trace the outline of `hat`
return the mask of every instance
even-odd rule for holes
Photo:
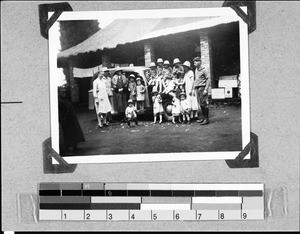
[[[163,63],[163,62],[162,58],[158,58],[157,61],[157,63]]]
[[[136,80],[136,81],[141,80],[143,79],[141,77],[137,77]]]
[[[156,87],[153,87],[151,94],[152,92],[152,94],[157,93],[158,93],[158,91]]]
[[[128,103],[133,103],[132,99],[129,99],[127,103],[130,104]]]
[[[129,80],[131,78],[135,79],[135,75],[134,74],[130,74],[129,76]]]
[[[185,66],[191,69],[192,69],[191,66],[191,65],[189,61],[185,61],[183,64],[183,66]]]
[[[165,60],[163,64],[164,65],[170,65],[169,61],[167,60]]]
[[[108,68],[107,67],[103,67],[102,70],[102,72],[104,72],[108,71]]]
[[[201,61],[201,57],[198,56],[194,58],[193,61]]]
[[[156,67],[156,64],[153,62],[151,62],[149,66],[151,68],[152,67]]]
[[[185,92],[181,92],[179,96],[180,98],[183,94],[186,98],[186,96]]]
[[[173,61],[173,64],[180,63],[180,60],[177,58],[176,57]]]
[[[122,68],[118,66],[117,68],[116,66],[115,72],[120,71],[122,71]]]

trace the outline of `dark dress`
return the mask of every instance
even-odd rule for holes
[[[73,146],[73,150],[77,145],[80,142],[84,142],[85,140],[82,130],[79,123],[74,109],[72,105],[69,101],[60,99],[58,100],[59,116],[60,132],[59,134],[61,139],[60,140],[60,152],[63,153],[67,151],[68,151],[69,146]]]

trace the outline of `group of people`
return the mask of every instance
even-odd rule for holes
[[[108,126],[108,118],[110,113],[119,113],[123,114],[129,126],[131,122],[137,123],[137,110],[143,110],[146,92],[147,88],[151,94],[153,107],[154,123],[159,119],[158,123],[162,123],[163,110],[163,99],[167,96],[172,98],[172,123],[183,122],[189,123],[193,118],[198,118],[197,122],[203,125],[209,124],[208,91],[211,81],[208,72],[202,65],[200,56],[193,59],[195,69],[194,73],[189,61],[186,61],[182,64],[178,58],[174,59],[172,69],[169,60],[163,61],[160,57],[156,64],[151,61],[150,68],[150,73],[147,78],[147,86],[143,85],[141,77],[136,77],[132,73],[127,79],[124,75],[121,68],[117,69],[113,77],[110,78],[108,69],[105,66],[93,83],[93,93],[95,100],[95,105],[98,121],[98,127]],[[199,118],[201,110],[202,118]]]
[[[178,58],[175,58],[173,62],[173,67],[172,69],[168,60],[163,61],[160,57],[157,61],[156,65],[153,61],[150,65],[150,73],[149,86],[152,91],[153,110],[154,118],[154,122],[155,124],[158,116],[161,124],[163,111],[162,101],[166,95],[170,95],[172,98],[172,122],[176,124],[176,121],[190,123],[191,119],[197,118],[201,109],[202,117],[196,121],[202,125],[209,124],[208,93],[208,88],[210,87],[211,81],[208,72],[202,65],[200,57],[195,57],[193,60],[195,68],[195,74],[189,61],[185,61],[182,65]]]
[[[101,128],[104,126],[108,126],[109,118],[111,121],[111,114],[114,113],[124,115],[127,105],[127,100],[130,99],[138,110],[144,111],[144,105],[146,89],[142,82],[142,77],[136,77],[132,74],[127,78],[122,72],[122,68],[117,68],[112,78],[110,77],[110,73],[107,67],[104,67],[93,82],[93,94],[95,102],[95,107],[97,115],[98,123],[98,127]]]

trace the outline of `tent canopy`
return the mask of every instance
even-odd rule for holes
[[[92,52],[96,52],[97,50],[110,49],[116,48],[119,45],[136,42],[167,35],[211,27],[222,24],[237,21],[236,19],[220,17],[186,17],[182,18],[171,18],[127,19],[119,19],[115,20],[109,25],[81,43],[75,46],[63,51],[58,54],[58,59],[65,59],[71,56]]]

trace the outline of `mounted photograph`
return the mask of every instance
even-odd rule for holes
[[[63,12],[49,31],[50,100],[52,148],[69,163],[98,163],[209,160],[235,159],[250,140],[250,108],[249,85],[248,25],[230,8],[200,8],[106,11],[76,12]]]

